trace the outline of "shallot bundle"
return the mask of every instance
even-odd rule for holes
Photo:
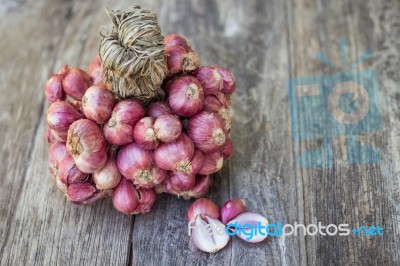
[[[150,94],[137,95],[141,89],[134,89],[135,96],[130,98],[121,92],[122,86],[114,90],[115,82],[110,82],[107,77],[117,77],[119,73],[111,73],[117,67],[110,63],[111,52],[105,56],[101,54],[90,64],[89,73],[77,68],[65,67],[58,73],[52,75],[45,87],[45,94],[50,104],[47,114],[47,140],[50,145],[49,151],[50,171],[61,191],[65,193],[69,201],[76,204],[89,204],[112,194],[113,207],[126,214],[146,213],[153,207],[158,193],[169,193],[186,199],[203,197],[209,190],[211,182],[210,176],[221,169],[224,161],[232,156],[233,146],[229,136],[233,114],[230,109],[231,96],[235,89],[235,79],[230,72],[219,66],[208,66],[200,67],[200,60],[187,40],[178,34],[172,34],[164,37],[164,62],[160,62],[158,51],[157,64],[165,64],[168,70],[164,76],[161,88],[153,87],[153,98],[145,98]],[[120,77],[130,83],[130,75],[125,75]],[[141,82],[150,87],[151,82],[145,82],[141,76]],[[147,79],[153,79],[151,70]],[[122,14],[117,12],[115,20]],[[106,63],[100,59],[107,59]]]

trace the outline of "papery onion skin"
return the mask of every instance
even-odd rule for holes
[[[236,83],[235,78],[231,72],[224,68],[220,66],[214,66],[218,71],[219,72],[223,79],[223,85],[221,90],[222,92],[227,94],[231,94],[235,91],[236,87]]]
[[[111,195],[112,194],[112,190],[100,190],[93,194],[94,195],[81,203],[81,204],[85,205],[89,205],[94,203],[98,201]]]
[[[98,125],[94,122],[88,119],[81,119],[74,122],[70,127],[68,131],[67,148],[69,152],[73,157],[75,161],[76,165],[82,172],[90,174],[102,168],[105,164],[107,160],[106,147],[106,141]]]
[[[59,136],[57,132],[56,131],[52,129],[47,125],[46,130],[46,139],[49,144],[51,144],[57,142],[66,142],[67,134],[65,134],[65,138]]]
[[[162,143],[154,152],[154,159],[157,165],[161,168],[165,170],[175,170],[179,163],[189,161],[192,157],[194,153],[194,145],[192,141],[185,133],[181,133],[181,135],[174,141],[170,143]]]
[[[154,118],[157,118],[162,115],[174,114],[174,113],[167,102],[156,102],[151,104],[150,104],[148,108],[147,109],[147,115]]]
[[[179,173],[175,172],[171,172],[169,176],[169,177],[174,188],[180,191],[183,191],[190,190],[194,187],[195,183],[196,180],[194,175]]]
[[[105,78],[102,68],[97,68],[99,69],[96,69],[91,72],[90,71],[90,76],[93,83],[93,84],[102,83],[105,79]]]
[[[187,51],[182,47],[178,45],[174,45],[176,46],[170,46],[165,48],[165,52],[167,56],[167,61],[168,71],[170,75],[175,75],[183,71],[182,67],[184,58],[186,55]]]
[[[59,177],[58,176],[58,171],[60,163],[69,155],[65,143],[55,142],[50,147],[48,151],[48,155],[50,166],[49,170],[53,178]]]
[[[56,101],[49,106],[47,113],[47,122],[50,128],[54,130],[59,134],[65,134],[68,130],[71,124],[75,121],[79,119],[83,118],[83,115],[77,111],[73,105],[68,102],[64,101]]]
[[[224,125],[221,119],[217,114],[203,111],[189,119],[187,127],[187,132],[190,137],[193,141],[196,147],[200,150],[205,153],[211,153],[217,151],[221,149],[225,143],[227,137],[224,129]]]
[[[135,209],[135,213],[139,213],[144,214],[149,212],[153,206],[156,200],[157,196],[157,195],[154,189],[153,188],[149,189],[143,189],[141,188],[137,190],[139,197],[139,202],[137,208]]]
[[[244,200],[242,199],[232,199],[227,201],[226,201],[221,209],[221,221],[225,224],[226,224],[240,214],[246,212],[246,204]]]
[[[177,188],[174,186],[169,178],[166,179],[162,184],[155,186],[155,189],[158,194],[163,193],[167,193],[178,196],[178,197],[182,197],[186,200],[189,200],[191,198],[197,198],[204,197],[209,191],[211,184],[211,179],[209,175],[200,175],[200,174],[195,176],[196,179],[194,187],[190,190],[182,191]]]
[[[145,117],[141,119],[135,125],[133,134],[135,143],[139,146],[144,149],[155,149],[159,145],[159,141],[158,140],[155,132],[154,125],[156,119],[152,117]]]
[[[196,182],[194,187],[188,194],[187,193],[188,197],[199,198],[204,196],[209,192],[211,185],[211,179],[209,175],[203,175],[200,174],[196,175]],[[184,198],[187,199],[187,197],[185,198],[185,195],[183,195]]]
[[[217,113],[219,115],[222,120],[224,124],[224,128],[226,132],[229,132],[231,128],[232,122],[232,112],[229,108],[229,104],[228,101],[224,95],[220,96],[216,96],[220,93],[216,93],[218,94],[214,94],[206,95],[206,96],[204,100],[204,111],[213,112]]]
[[[55,179],[57,188],[63,193],[65,193],[63,194],[67,193],[67,185],[58,177],[56,178]]]
[[[75,183],[68,186],[67,191],[67,199],[71,202],[75,204],[82,204],[86,201],[93,197],[96,192],[96,188],[90,184],[86,183],[82,182],[84,183]]]
[[[178,174],[190,175],[194,176],[194,175],[198,174],[203,167],[204,163],[204,157],[203,153],[196,149],[195,150],[191,159],[189,160],[183,160],[179,162],[173,170]]]
[[[213,94],[209,94],[205,96],[204,103],[204,111],[213,112],[219,112],[221,109],[222,108],[226,107],[223,102],[221,102],[219,98],[215,95]]]
[[[170,85],[168,93],[169,93],[169,104],[172,110],[177,114],[186,117],[190,117],[198,113],[203,109],[204,99],[204,92],[200,82],[195,78],[187,75],[174,79]]]
[[[115,148],[111,148],[108,154],[108,158],[106,164],[99,170],[95,172],[94,172],[92,177],[97,189],[102,190],[111,189],[117,186],[119,183],[121,179],[121,175],[118,169],[116,161],[116,152]]]
[[[63,89],[62,86],[62,80],[63,76],[59,74],[53,74],[50,79],[46,82],[45,87],[45,93],[47,100],[51,103],[55,102],[59,100],[65,100],[66,98],[66,94]]]
[[[164,181],[167,177],[167,171],[164,170],[160,168],[156,165],[153,165],[152,167],[139,174],[136,175],[132,180],[132,181],[136,186],[138,188],[148,189],[153,188],[158,185],[164,182]]]
[[[60,74],[63,75],[62,84],[63,89],[68,95],[77,100],[81,101],[83,96],[88,88],[92,85],[92,81],[88,73],[83,70],[78,68],[70,67],[67,65],[61,70]]]
[[[133,136],[134,126],[140,119],[144,117],[146,112],[142,104],[135,100],[130,99],[128,100],[124,100],[115,105],[111,118],[104,124],[103,129],[106,138],[109,143],[120,146],[125,145],[130,143],[134,140]]]
[[[196,149],[195,150],[195,151],[191,161],[192,170],[191,174],[198,174],[203,167],[204,166],[205,158],[204,154],[200,151]]]
[[[176,140],[180,135],[182,131],[182,124],[179,119],[175,116],[174,115],[166,114],[167,115],[162,115],[158,117],[155,121],[153,126],[156,137],[161,141],[167,143],[169,143]]]
[[[183,47],[179,45],[175,45],[173,46],[169,46],[165,48],[165,52],[167,57],[167,64],[168,68],[169,76],[175,75],[179,73],[184,72],[192,71],[196,69],[200,66],[200,61],[198,57],[194,51],[188,51]]]
[[[215,67],[211,66],[203,66],[205,67],[201,67],[190,74],[194,76],[194,77],[198,79],[202,86],[205,94],[211,94],[219,91],[222,90],[223,84],[223,79],[221,75],[217,69]]]
[[[97,57],[90,63],[89,68],[89,74],[91,78],[93,84],[100,83],[104,80],[104,73],[103,73],[101,60],[99,56],[95,56]]]
[[[76,100],[72,98],[68,98],[67,102],[69,102],[79,113],[83,114],[82,102],[78,100]]]
[[[226,141],[224,146],[222,150],[222,153],[224,160],[227,160],[231,158],[234,152],[234,148],[232,140],[229,137]]]
[[[165,47],[168,47],[177,45],[181,46],[187,51],[193,51],[192,47],[190,45],[186,39],[182,36],[178,34],[170,34],[166,36],[165,35],[164,42]]]
[[[172,183],[170,182],[164,182],[163,185],[164,192],[166,192],[175,195],[179,197],[183,197],[186,201],[192,198],[198,198],[203,197],[208,193],[211,186],[211,179],[209,175],[202,175],[198,174],[197,176],[196,174],[196,181],[194,187],[190,190],[185,191],[181,191],[174,187]]]
[[[218,172],[223,166],[223,159],[222,152],[218,151],[216,152],[204,155],[205,158],[203,166],[199,173],[205,175],[209,175]]]
[[[82,172],[77,168],[74,160],[72,156],[68,155],[67,157],[62,160],[59,166],[59,177],[61,181],[67,185],[85,180],[87,178],[87,174]]]
[[[102,124],[108,120],[111,116],[115,103],[115,98],[111,92],[107,88],[104,84],[97,84],[90,87],[85,93],[82,99],[82,105],[83,111],[86,117],[87,118],[92,120],[99,124]]]
[[[190,205],[187,212],[187,221],[191,221],[195,219],[197,215],[202,215],[202,216],[206,215],[210,217],[215,219],[219,219],[220,217],[220,210],[219,208],[214,202],[207,198],[199,198]]]
[[[179,193],[179,191],[178,190],[174,188],[173,184],[172,184],[170,179],[168,177],[160,184],[155,186],[154,188],[157,194],[166,193],[168,193],[174,195],[178,195]]]
[[[102,64],[101,59],[99,55],[98,55],[90,62],[89,67],[89,74],[90,72],[102,67]]]
[[[144,169],[151,169],[153,162],[152,155],[152,151],[144,149],[140,147],[135,143],[130,144],[121,148],[117,156],[117,165],[119,170],[122,175],[129,179],[133,179],[136,174]]]
[[[117,158],[117,165],[120,173],[128,179],[132,180],[135,185],[142,188],[151,188],[161,183],[165,180],[167,173],[156,165],[155,165],[152,157],[152,151],[144,149],[140,147],[135,143],[132,143],[120,149]]]
[[[112,197],[113,206],[119,211],[127,215],[135,213],[137,206],[138,208],[139,202],[139,196],[137,191],[131,181],[130,181],[123,177],[120,182],[114,190]]]

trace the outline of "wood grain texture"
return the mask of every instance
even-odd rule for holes
[[[397,0],[379,1],[272,0],[226,1],[204,0],[134,1],[157,12],[164,35],[176,32],[189,38],[204,64],[218,64],[231,69],[237,78],[237,92],[233,99],[234,121],[232,136],[236,150],[235,155],[214,178],[209,197],[219,204],[230,198],[245,198],[250,209],[264,214],[272,223],[347,223],[353,226],[378,224],[384,227],[384,237],[339,237],[307,236],[271,237],[261,244],[249,244],[239,239],[232,239],[226,248],[215,254],[205,254],[197,250],[187,235],[186,211],[191,202],[162,194],[151,212],[145,215],[130,217],[117,213],[108,199],[88,208],[70,205],[56,188],[47,171],[47,145],[44,139],[46,104],[42,90],[46,79],[66,63],[86,69],[98,46],[100,25],[110,25],[103,9],[106,4],[113,8],[130,6],[130,1],[95,1],[5,0],[0,3],[0,136],[0,175],[2,182],[0,189],[0,265],[127,265],[399,265],[400,209],[400,112],[399,106],[400,64],[400,4]],[[367,49],[373,49],[375,56],[361,64],[357,69],[374,69],[377,77],[383,129],[375,134],[363,134],[359,139],[381,149],[382,159],[379,164],[350,165],[342,160],[336,160],[332,169],[312,169],[298,168],[298,154],[308,149],[320,145],[320,141],[296,142],[292,140],[290,107],[285,82],[290,78],[334,73],[332,69],[315,60],[316,52],[325,52],[335,63],[341,60],[336,41],[345,37],[349,43],[347,58],[354,59]],[[346,137],[335,138],[333,151],[336,156],[348,147]]]
[[[5,183],[2,187],[1,200],[8,203],[1,206],[1,253],[0,260],[2,265],[40,265],[67,264],[78,265],[87,264],[96,265],[111,264],[124,265],[128,257],[129,240],[133,218],[117,214],[108,200],[95,206],[79,207],[67,203],[65,198],[56,188],[48,173],[47,146],[44,136],[45,132],[45,112],[46,104],[43,95],[43,86],[50,74],[57,71],[66,63],[86,68],[89,62],[96,54],[99,26],[106,18],[102,4],[94,2],[58,2],[29,1],[9,12],[10,20],[2,23],[2,31],[7,31],[6,42],[2,42],[2,50],[11,52],[1,53],[3,65],[2,73],[7,85],[1,88],[4,102],[2,112],[10,112],[3,118],[0,136],[7,140],[2,148],[2,161],[9,161],[0,170]],[[24,12],[18,17],[17,12]],[[17,17],[11,21],[11,16]]]
[[[355,60],[368,49],[375,51],[375,57],[360,65],[357,69],[373,69],[377,74],[383,129],[376,133],[364,133],[360,138],[365,143],[376,147],[381,151],[382,159],[379,164],[353,165],[340,160],[335,161],[332,169],[299,169],[296,173],[303,196],[304,216],[298,219],[306,224],[314,223],[331,224],[347,223],[353,226],[365,226],[380,225],[385,229],[384,237],[321,237],[306,237],[306,263],[310,265],[397,265],[400,259],[394,241],[399,236],[398,207],[399,200],[398,171],[398,149],[392,147],[396,142],[399,121],[395,113],[398,108],[398,101],[393,101],[393,95],[398,89],[399,80],[398,76],[399,42],[386,34],[398,32],[394,27],[395,21],[394,14],[400,15],[400,5],[397,1],[381,3],[377,1],[343,1],[339,2],[319,1],[288,1],[290,46],[291,76],[295,77],[308,76],[315,76],[332,73],[332,69],[314,59],[317,52],[322,51],[336,64],[341,61],[337,39],[342,38],[348,39],[347,61]],[[340,149],[346,148],[346,141],[333,146],[334,154],[340,153]],[[305,145],[293,148],[299,152],[310,148],[307,142]],[[392,71],[395,75],[388,76]],[[334,71],[346,71],[341,69]],[[361,149],[357,153],[362,154]]]

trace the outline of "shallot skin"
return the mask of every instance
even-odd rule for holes
[[[85,93],[82,99],[82,103],[83,111],[86,117],[94,121],[99,124],[102,124],[108,120],[111,116],[115,103],[115,99],[111,91],[109,91],[105,85],[101,84],[97,84],[90,87]]]
[[[68,102],[64,101],[56,101],[49,106],[47,113],[47,123],[51,129],[58,133],[58,136],[66,136],[66,133],[73,122],[84,117],[73,105]]]
[[[211,94],[221,90],[223,86],[223,80],[221,75],[215,67],[209,66],[203,66],[205,67],[201,67],[190,74],[197,78],[203,87],[204,90],[206,94]]]
[[[61,181],[67,185],[81,181],[85,179],[88,176],[77,168],[73,158],[70,154],[65,159],[61,161],[61,163],[59,167],[59,177]]]
[[[109,152],[107,161],[105,165],[99,170],[94,173],[92,179],[93,177],[93,180],[96,185],[97,189],[111,189],[118,185],[121,179],[121,175],[118,169],[116,161],[116,152],[114,148],[112,148]]]
[[[102,63],[100,58],[99,56],[95,56],[97,57],[90,63],[89,68],[89,74],[93,83],[93,84],[100,83],[105,79],[102,67]]]
[[[193,51],[192,47],[190,45],[186,39],[182,36],[178,34],[170,34],[166,36],[165,35],[164,41],[165,47],[168,47],[177,45],[181,46],[187,51]]]
[[[75,183],[70,185],[69,184],[67,191],[67,197],[69,201],[75,204],[82,204],[86,201],[93,197],[96,192],[96,188],[95,187],[88,183]]]
[[[149,189],[143,189],[141,188],[137,190],[139,197],[139,203],[136,209],[135,210],[135,214],[139,214],[137,213],[143,214],[148,213],[151,209],[156,201],[157,195],[154,189],[153,188]]]
[[[156,137],[161,141],[167,143],[174,141],[179,137],[182,131],[182,124],[179,119],[175,116],[174,115],[166,114],[167,115],[162,115],[158,117],[155,121],[153,126]]]
[[[231,220],[238,216],[238,215],[243,213],[246,212],[246,204],[244,200],[242,199],[233,199],[226,201],[221,209],[221,221],[225,224],[226,224]]]
[[[165,52],[167,57],[167,64],[170,77],[179,73],[183,73],[197,69],[200,65],[200,61],[196,53],[192,51],[188,51],[183,47],[179,45],[175,45],[173,46],[169,46],[165,48]]]
[[[169,104],[172,110],[177,114],[186,117],[190,117],[198,113],[203,109],[204,99],[204,92],[202,87],[200,83],[196,78],[186,75],[173,80],[170,85],[168,93],[169,93]]]
[[[223,81],[223,85],[221,91],[226,94],[231,94],[235,91],[236,87],[236,81],[234,76],[231,72],[224,68],[219,66],[215,66],[222,77]]]
[[[88,88],[92,85],[92,81],[88,73],[83,70],[78,68],[70,67],[67,65],[61,70],[60,74],[63,76],[62,83],[63,90],[70,96],[75,99],[81,101],[83,96]]]
[[[152,151],[140,147],[135,143],[131,143],[120,150],[117,157],[117,163],[118,169],[122,175],[128,179],[132,180],[135,185],[139,188],[151,188],[161,183],[165,180],[167,174],[166,171],[160,168],[154,164]]]
[[[193,188],[195,184],[195,176],[189,174],[189,175],[181,173],[171,172],[171,174],[169,176],[171,182],[176,189],[183,191],[189,190]]]
[[[206,95],[206,96],[204,100],[204,111],[213,112],[217,113],[220,117],[224,124],[224,129],[225,127],[226,132],[229,132],[231,128],[232,122],[232,112],[230,108],[229,109],[229,104],[228,100],[224,94],[218,93],[214,93],[216,94],[212,94]]]
[[[147,109],[147,115],[151,117],[157,118],[162,115],[172,114],[173,115],[174,113],[167,102],[157,102],[150,104],[148,108]]]
[[[165,170],[175,170],[178,165],[182,162],[186,162],[191,159],[195,151],[193,142],[185,133],[181,133],[181,135],[174,141],[170,143],[162,143],[154,152],[154,159],[157,165],[161,168]]]
[[[224,146],[222,150],[222,153],[224,160],[227,160],[231,158],[234,152],[234,148],[232,140],[229,137],[226,141]]]
[[[223,122],[217,114],[203,111],[189,119],[187,129],[188,134],[193,141],[196,147],[200,150],[205,153],[211,153],[215,152],[219,150],[224,146],[226,139],[226,134]]]
[[[88,119],[81,119],[74,122],[70,127],[68,131],[67,148],[70,153],[74,158],[76,165],[82,172],[90,174],[102,168],[105,164],[107,160],[106,147],[106,142],[104,137],[98,125],[94,122]]]
[[[219,171],[223,166],[223,157],[222,152],[218,151],[204,155],[204,159],[205,157],[203,165],[199,172],[200,174],[207,175],[213,174]]]
[[[59,167],[61,163],[69,154],[66,147],[65,143],[55,142],[49,147],[48,154],[48,155],[50,166],[49,170],[52,177],[54,178],[58,178],[58,173]]]
[[[207,66],[201,67],[190,74],[195,77],[199,80],[204,88],[206,94],[213,94],[219,92],[226,94],[231,94],[235,91],[236,87],[236,82],[233,74],[223,67],[219,66],[211,65],[213,66]]]
[[[206,215],[210,217],[215,219],[219,219],[220,217],[220,210],[219,208],[214,202],[207,198],[199,198],[190,205],[187,212],[187,220],[190,221],[194,220],[197,216],[198,215]]]
[[[66,98],[66,94],[62,87],[62,75],[58,74],[53,74],[51,78],[46,82],[45,87],[45,93],[46,97],[50,104],[51,103],[55,102],[58,100],[65,100]]]
[[[112,195],[112,199],[113,205],[117,210],[127,215],[135,213],[136,210],[139,205],[139,198],[137,190],[136,190],[131,181],[127,180],[126,178],[122,178],[120,182],[114,190]]]
[[[144,149],[139,146],[135,143],[132,143],[122,148],[121,148],[117,156],[117,164],[119,172],[124,176],[129,179],[133,179],[136,173],[144,169],[147,169],[151,167],[153,163],[152,157],[152,153],[150,150]]]
[[[137,122],[134,128],[133,135],[136,144],[140,146],[141,148],[146,149],[156,149],[159,144],[154,128],[154,124],[156,119],[152,117],[144,117]]]
[[[145,116],[146,111],[142,104],[135,100],[130,99],[121,101],[115,105],[111,118],[104,124],[103,129],[104,134],[108,142],[114,145],[118,145],[120,146],[128,144],[134,141],[134,137],[133,134],[135,125],[139,120]]]

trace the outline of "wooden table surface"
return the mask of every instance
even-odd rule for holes
[[[400,265],[400,130],[400,2],[396,0],[345,0],[339,1],[317,0],[243,0],[225,1],[207,0],[133,1],[156,12],[164,34],[179,33],[189,38],[200,56],[203,64],[218,64],[231,69],[237,78],[237,92],[233,99],[234,121],[232,136],[236,149],[235,155],[214,178],[209,197],[221,204],[229,198],[245,198],[249,209],[264,214],[270,222],[339,224],[346,223],[352,226],[379,225],[384,228],[384,236],[304,236],[270,237],[261,244],[249,244],[235,237],[221,252],[209,255],[197,250],[187,235],[186,210],[191,202],[162,194],[150,214],[128,217],[116,211],[108,199],[89,207],[74,206],[58,191],[48,172],[47,147],[45,139],[45,115],[47,107],[43,91],[45,81],[65,64],[86,68],[97,52],[100,26],[110,25],[104,10],[107,3],[113,9],[130,6],[130,1],[1,0],[0,5],[0,176],[0,265],[122,265],[126,264],[139,265]],[[368,48],[375,54],[357,66],[355,72],[370,68],[376,75],[376,89],[380,97],[369,100],[379,102],[379,130],[360,133],[356,138],[380,151],[380,161],[370,163],[350,163],[340,156],[349,144],[347,136],[333,136],[333,164],[329,167],[326,156],[321,158],[323,165],[319,167],[304,167],[299,161],[299,153],[322,144],[320,139],[295,141],[293,126],[305,117],[289,110],[296,107],[289,101],[287,83],[290,78],[327,75],[340,71],[316,60],[316,54],[321,51],[337,65],[342,58],[336,41],[343,38],[348,42],[346,59],[355,61]]]

